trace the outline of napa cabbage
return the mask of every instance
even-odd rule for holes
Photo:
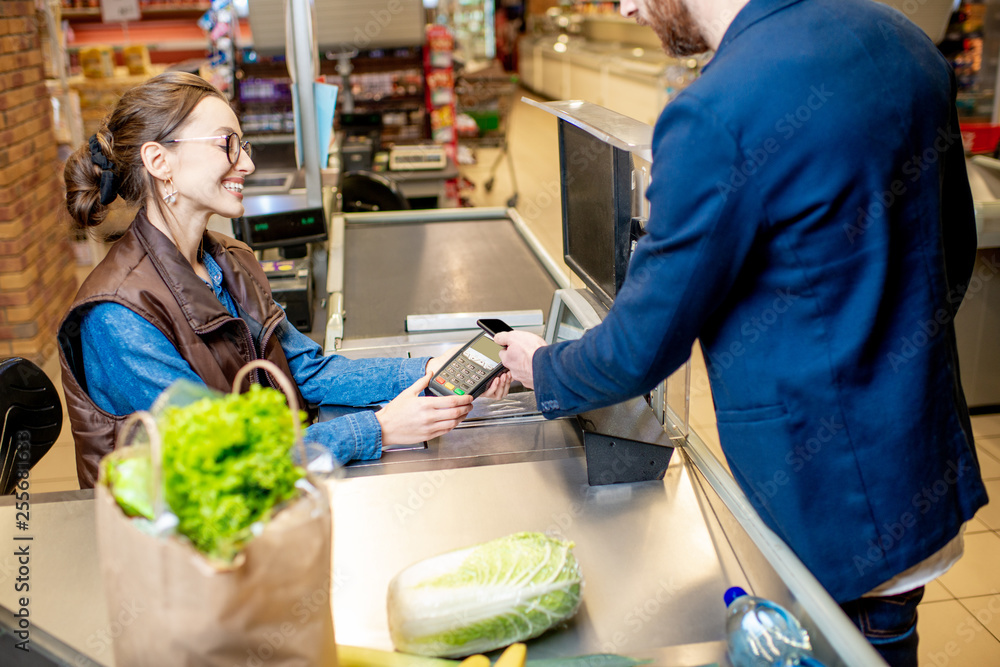
[[[540,533],[525,532],[511,535],[479,545],[420,561],[397,574],[390,584],[388,594],[388,617],[392,640],[398,651],[436,657],[455,657],[484,652],[535,637],[573,616],[580,608],[583,582],[579,564],[572,551],[573,543],[552,538]]]

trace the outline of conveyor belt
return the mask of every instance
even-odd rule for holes
[[[556,284],[544,269],[509,219],[385,224],[348,224],[345,231],[344,288],[345,307],[344,338],[350,339],[398,336],[405,333],[405,317],[410,314],[422,314],[539,309],[547,313]]]

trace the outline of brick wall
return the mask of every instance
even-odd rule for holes
[[[42,57],[33,2],[0,0],[0,357],[15,355],[26,357],[40,364],[57,352],[54,332],[77,290],[75,260],[69,240],[63,197],[62,169],[52,128],[52,111],[44,80]]]

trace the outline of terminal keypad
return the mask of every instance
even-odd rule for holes
[[[475,386],[483,380],[498,364],[484,355],[472,349],[467,349],[444,369],[435,379],[440,384],[450,391],[457,395],[463,395],[471,392]]]

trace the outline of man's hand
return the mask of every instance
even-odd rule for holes
[[[499,353],[502,362],[509,370],[514,380],[520,381],[525,387],[534,389],[532,366],[532,359],[536,350],[545,345],[545,340],[534,334],[522,331],[500,332],[493,337],[496,343],[507,348]]]
[[[381,426],[383,446],[415,444],[438,437],[450,431],[462,421],[472,408],[472,397],[467,395],[441,397],[420,395],[427,387],[431,374],[430,371],[374,414]]]

